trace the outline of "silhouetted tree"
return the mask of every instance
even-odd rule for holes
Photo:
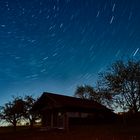
[[[17,97],[19,98],[14,98],[13,101],[7,103],[3,106],[1,107],[0,114],[1,119],[2,119],[11,124],[14,126],[14,130],[16,130],[17,124],[21,119],[23,115],[25,112],[25,103],[22,99],[22,98]]]
[[[96,85],[97,91],[100,96],[100,103],[106,106],[111,109],[113,109],[113,106],[112,108],[113,101],[112,94],[109,93],[111,92],[108,92],[107,88],[103,88],[101,84],[103,83],[98,80]]]
[[[110,94],[112,94],[114,101],[115,101],[114,104],[121,108],[125,111],[129,111],[135,113],[137,113],[140,109],[140,61],[128,60],[127,62],[123,61],[117,61],[114,63],[112,65],[106,72],[101,75],[102,80],[101,80],[104,87]]]
[[[80,85],[82,86],[77,86],[77,88],[75,92],[74,96],[79,98],[86,99],[95,100],[93,101],[101,102],[102,95],[100,93],[99,95],[99,91],[98,93],[92,86],[88,85]]]
[[[33,124],[35,121],[39,116],[39,115],[34,113],[31,111],[32,107],[36,100],[36,99],[31,96],[27,96],[27,94],[24,98],[25,106],[25,111],[26,113],[24,115],[25,118],[29,120],[31,129],[33,126]]]

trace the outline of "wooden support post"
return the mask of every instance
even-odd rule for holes
[[[51,112],[51,127],[52,129],[54,125],[53,124],[54,120],[52,119],[54,119],[53,114],[53,112]]]
[[[67,132],[69,129],[69,120],[67,112],[65,112],[64,115],[64,128]]]

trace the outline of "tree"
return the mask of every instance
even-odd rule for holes
[[[19,98],[14,98],[13,101],[7,103],[3,106],[1,107],[0,114],[0,118],[13,125],[14,127],[15,132],[16,130],[17,124],[21,119],[24,113],[25,113],[25,107],[24,109],[25,105],[25,103],[22,99],[22,98],[17,97]]]
[[[74,96],[79,98],[86,99],[95,100],[93,101],[101,102],[101,94],[98,93],[92,86],[88,85],[80,85],[82,86],[77,86],[77,88],[75,92],[75,95]]]
[[[26,113],[24,115],[25,118],[29,120],[31,129],[33,126],[33,124],[38,117],[38,114],[36,114],[31,111],[32,107],[36,100],[37,99],[35,99],[31,96],[27,96],[27,94],[24,98],[25,106],[25,111]]]
[[[125,111],[129,111],[135,113],[137,113],[140,109],[140,61],[129,60],[125,62],[120,60],[121,61],[117,61],[111,65],[111,67],[104,73],[101,76],[103,83],[105,89],[112,95],[116,105]]]

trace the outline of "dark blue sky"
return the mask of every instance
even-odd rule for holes
[[[119,59],[125,59],[129,57],[136,59],[140,59],[140,0],[0,0],[0,104],[2,104],[11,98],[12,95],[18,96],[28,94],[39,95],[44,91],[49,91],[69,95],[73,95],[77,85],[86,84],[94,85],[99,72],[104,71],[106,67],[116,60]]]

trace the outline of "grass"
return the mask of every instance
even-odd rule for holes
[[[106,125],[96,125],[88,126],[90,125],[84,126],[74,126],[69,129],[69,131],[60,131],[56,130],[44,131],[39,131],[41,130],[37,128],[33,130],[29,130],[29,128],[25,127],[19,127],[17,128],[17,132],[13,132],[12,128],[10,127],[4,127],[0,128],[0,140],[76,140],[74,139],[79,140],[140,140],[140,128],[138,124],[136,125],[127,125],[113,124],[110,124]]]

